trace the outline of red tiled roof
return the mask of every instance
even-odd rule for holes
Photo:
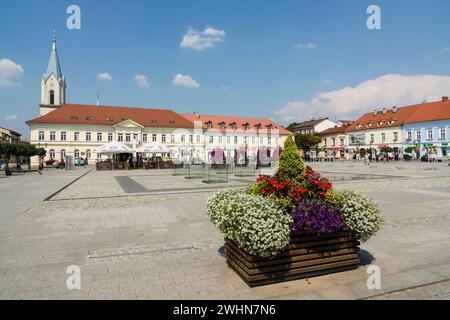
[[[131,120],[145,127],[181,128],[194,128],[193,122],[170,110],[166,109],[149,109],[129,107],[122,107],[89,105],[67,104],[44,116],[31,120],[27,121],[27,124],[43,123],[56,124],[71,124],[94,125],[100,125],[111,126],[127,120]]]
[[[258,125],[260,125],[260,129],[265,129],[270,130],[270,125],[274,129],[279,129],[279,134],[288,135],[293,134],[276,122],[266,118],[254,118],[240,117],[230,116],[206,115],[182,114],[182,116],[189,120],[193,122],[197,121],[201,121],[203,129],[208,129],[208,122],[212,122],[212,128],[207,130],[214,132],[215,131],[219,132],[223,132],[228,130],[232,130],[231,124],[236,123],[236,130],[245,130],[245,125],[248,124],[248,129],[258,130]],[[223,123],[224,127],[219,126]]]
[[[320,133],[322,136],[327,135],[335,134],[340,133],[345,133],[349,127],[349,125],[343,125],[345,126],[330,128]]]
[[[329,120],[328,117],[322,117],[324,118],[313,119],[299,123],[298,124],[296,127],[296,130],[301,130],[299,129],[313,127],[318,124],[326,120]]]
[[[422,122],[443,120],[450,119],[450,100],[444,100],[442,101],[434,102],[417,105],[418,109],[404,122],[406,123],[411,123]]]
[[[385,113],[378,111],[376,115],[372,112],[373,113],[367,113],[362,116],[348,127],[346,131],[351,132],[351,131],[368,130],[383,128],[387,128],[399,126],[403,125],[415,112],[419,109],[420,105],[414,105],[410,106],[398,108],[396,112],[392,109],[387,109]],[[369,127],[366,127],[368,123],[373,124]]]

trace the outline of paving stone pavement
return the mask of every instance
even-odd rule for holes
[[[2,204],[0,228],[0,299],[366,299],[450,299],[450,168],[443,164],[435,165],[415,163],[405,164],[378,164],[369,166],[348,162],[313,164],[316,169],[331,177],[337,189],[350,189],[361,190],[373,196],[382,206],[386,221],[381,231],[362,247],[363,264],[359,269],[342,273],[249,289],[226,264],[222,254],[223,238],[207,218],[205,205],[208,198],[218,188],[241,185],[252,182],[252,178],[231,178],[229,183],[211,186],[202,184],[200,180],[188,180],[167,171],[91,172],[57,194],[49,202],[44,200],[85,173],[84,169],[69,171],[47,170],[42,176],[27,174],[0,179],[0,199]],[[381,290],[369,290],[366,285],[367,267],[370,262],[378,265],[383,273]],[[66,281],[70,275],[65,272],[71,264],[81,268],[81,290],[67,290]],[[127,183],[122,184],[117,181],[131,181],[133,193],[127,193]]]

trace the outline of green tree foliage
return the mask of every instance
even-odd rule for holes
[[[294,122],[290,124],[285,128],[289,131],[294,133],[296,128],[299,124],[300,123]]]
[[[295,140],[297,147],[305,152],[307,152],[316,147],[322,140],[322,136],[318,133],[309,133],[307,134],[300,134],[296,136]]]
[[[292,136],[288,136],[284,144],[284,148],[280,156],[279,165],[280,177],[282,181],[291,181],[295,185],[300,185],[303,180],[304,166],[303,160],[300,154],[296,144]]]

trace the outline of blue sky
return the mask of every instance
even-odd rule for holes
[[[285,124],[295,120],[304,120],[314,116],[329,116],[333,118],[354,118],[363,112],[391,105],[405,105],[450,94],[450,39],[447,34],[450,29],[450,2],[446,0],[416,1],[365,1],[361,0],[321,1],[271,1],[267,0],[225,1],[124,1],[0,0],[0,61],[11,61],[21,69],[12,71],[0,65],[0,126],[15,129],[27,136],[28,129],[24,122],[37,116],[40,99],[40,80],[47,66],[51,45],[52,30],[56,30],[61,66],[68,83],[68,103],[95,104],[97,92],[101,95],[101,104],[165,108],[170,108],[181,113],[190,113],[192,109],[202,113],[268,117]],[[181,44],[190,27],[194,36],[205,37],[204,30],[216,31],[210,47],[201,50]],[[369,30],[366,26],[367,8],[371,3],[381,7],[382,30]],[[81,8],[81,30],[68,30],[66,8],[74,3]],[[197,83],[189,87],[173,84],[174,77],[179,74]],[[138,86],[135,75],[144,75],[148,80],[148,87]],[[108,73],[113,80],[98,80],[99,73]]]

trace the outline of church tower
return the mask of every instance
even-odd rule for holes
[[[43,76],[41,83],[41,93],[40,116],[45,115],[55,110],[66,103],[66,82],[64,77],[62,74],[59,62],[59,59],[56,46],[56,38],[53,34],[52,49],[48,66],[47,71]]]

